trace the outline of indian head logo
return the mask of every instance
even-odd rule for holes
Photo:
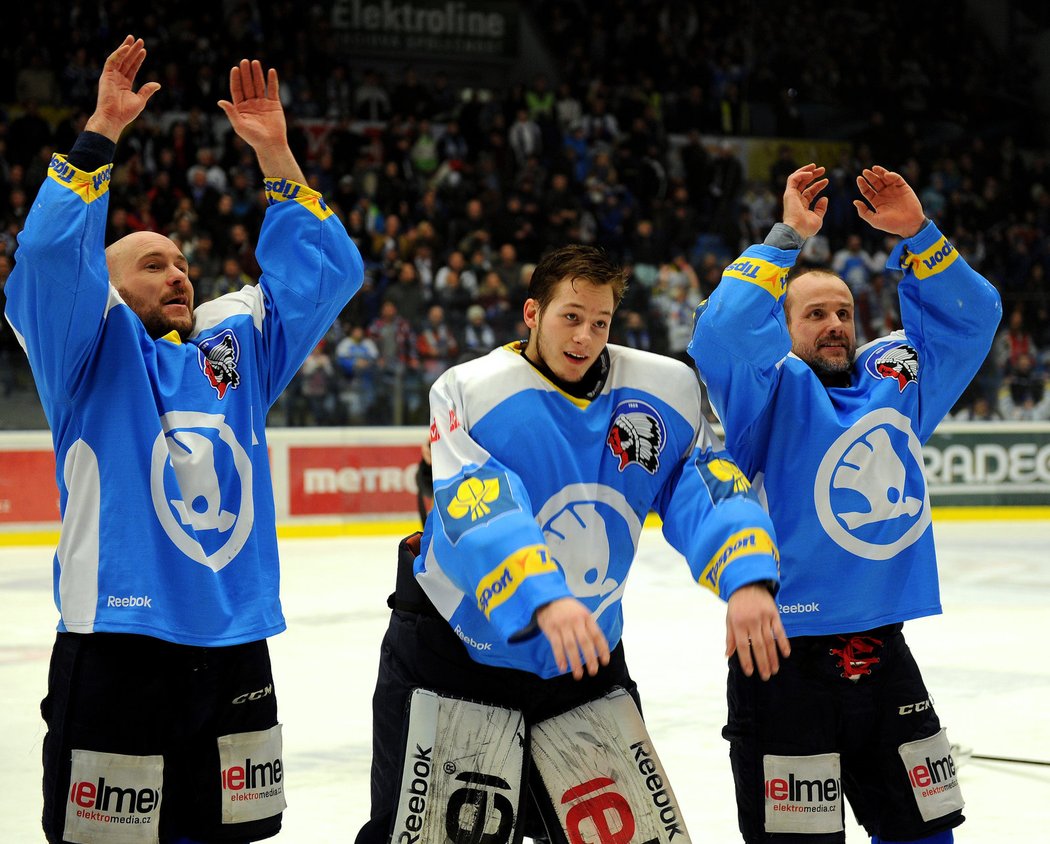
[[[918,378],[919,364],[916,350],[908,344],[894,344],[874,353],[869,357],[867,366],[869,371],[879,378],[896,380],[899,390],[902,394],[909,383],[916,382]]]
[[[618,470],[622,473],[630,463],[637,464],[651,474],[655,474],[659,468],[659,456],[666,442],[666,428],[657,411],[649,404],[635,400],[629,400],[620,403],[616,408],[606,442],[612,452],[619,460]]]
[[[236,335],[229,329],[225,329],[214,337],[200,341],[198,345],[198,358],[201,369],[216,392],[219,399],[223,399],[229,389],[237,389],[241,380],[238,368],[240,352]]]

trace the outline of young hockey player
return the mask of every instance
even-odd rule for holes
[[[651,825],[660,840],[687,841],[670,791],[649,752],[622,643],[622,598],[644,520],[652,508],[663,518],[663,534],[686,558],[694,579],[728,601],[728,646],[739,653],[743,671],[770,677],[787,648],[773,599],[777,578],[776,550],[765,514],[701,415],[701,391],[694,372],[674,359],[607,344],[611,322],[625,286],[625,272],[592,247],[567,245],[544,256],[533,274],[523,313],[530,337],[448,370],[431,389],[434,506],[423,533],[402,544],[393,612],[382,648],[374,703],[371,819],[357,839],[362,844],[419,835],[421,840],[464,840],[447,831],[486,835],[472,840],[509,841],[522,833],[575,841],[582,824],[607,824]],[[482,716],[445,717],[446,696],[480,702]],[[532,744],[531,797],[521,818],[518,785],[531,762],[521,747]],[[499,731],[494,706],[516,714]],[[488,768],[475,758],[481,746],[493,749]],[[614,745],[618,754],[600,765],[593,761]],[[564,736],[606,735],[608,739],[579,742]],[[624,770],[618,781],[596,771]],[[445,793],[442,778],[462,778]],[[407,753],[404,723],[410,699]],[[556,717],[575,707],[571,722]],[[464,805],[478,809],[467,822]],[[644,796],[632,787],[631,769]],[[428,838],[431,823],[441,836]]]

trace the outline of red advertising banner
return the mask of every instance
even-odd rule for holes
[[[51,450],[27,450],[0,450],[0,523],[25,523],[58,522],[60,517],[58,490],[55,481],[55,457]]]
[[[407,445],[358,445],[288,446],[289,516],[360,514],[403,514],[416,512],[416,473],[420,458],[419,444]]]

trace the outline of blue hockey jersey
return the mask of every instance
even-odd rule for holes
[[[28,356],[53,436],[63,526],[53,568],[60,631],[137,633],[186,644],[217,647],[260,639],[283,631],[273,497],[264,425],[267,411],[362,281],[362,260],[342,225],[314,190],[280,179],[265,184],[269,203],[256,254],[265,273],[259,283],[198,306],[190,341],[182,343],[175,332],[155,341],[109,281],[103,249],[111,165],[87,174],[56,155],[23,230],[7,289],[7,316]]]
[[[448,370],[431,389],[434,502],[415,567],[417,580],[477,661],[551,677],[559,674],[548,643],[534,625],[535,610],[552,600],[573,595],[589,607],[612,647],[619,642],[623,625],[621,602],[643,523],[652,508],[662,516],[664,536],[686,557],[694,579],[724,598],[746,583],[777,580],[776,550],[769,522],[746,480],[714,438],[701,413],[701,392],[694,373],[678,361],[626,348],[608,345],[609,369],[604,386],[593,400],[570,397],[522,357],[521,344],[512,344]]]
[[[905,271],[898,290],[903,329],[858,348],[848,387],[826,388],[807,364],[793,354],[782,303],[786,275],[799,252],[754,245],[724,271],[720,285],[698,309],[691,352],[724,426],[727,448],[762,494],[776,529],[782,557],[782,585],[777,600],[788,636],[853,632],[941,612],[930,507],[921,448],[971,380],[987,354],[1001,316],[1000,297],[931,223],[915,236],[900,243],[889,258],[888,268]]]

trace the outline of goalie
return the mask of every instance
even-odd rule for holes
[[[603,840],[620,840],[628,824],[658,831],[658,840],[688,840],[637,714],[639,697],[624,660],[621,601],[644,521],[650,509],[662,516],[664,537],[685,556],[694,579],[727,601],[727,653],[737,653],[742,672],[770,678],[789,649],[773,597],[778,585],[777,553],[770,523],[740,471],[718,444],[701,413],[701,392],[695,373],[674,359],[607,344],[611,320],[625,288],[625,272],[591,247],[567,245],[546,255],[534,271],[523,313],[530,337],[448,370],[431,389],[434,506],[422,534],[402,542],[390,623],[383,643],[374,701],[370,820],[357,837],[358,844],[390,841],[484,841],[489,844],[532,837],[572,840],[586,818],[590,830],[614,823]],[[615,741],[631,750],[612,767],[633,765],[644,786],[635,794],[618,779],[598,776],[593,747],[575,747],[573,738],[604,724]],[[502,750],[464,766],[460,752],[485,744]],[[438,800],[437,775],[457,778],[457,788]],[[463,714],[461,698],[487,705]],[[522,776],[534,796],[522,800]],[[407,740],[403,717],[412,697]],[[527,744],[536,763],[530,774]]]

